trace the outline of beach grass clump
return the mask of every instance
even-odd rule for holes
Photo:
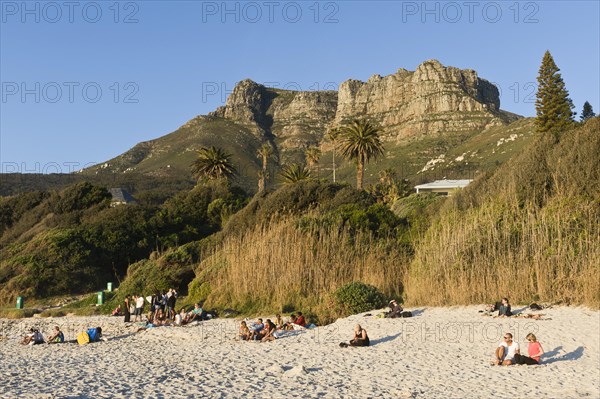
[[[344,312],[343,316],[347,316],[353,314],[360,313],[383,307],[386,303],[386,298],[384,294],[375,287],[371,285],[363,283],[359,281],[354,281],[339,288],[334,292],[334,296],[336,304]]]

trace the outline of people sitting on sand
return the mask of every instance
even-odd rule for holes
[[[162,309],[158,308],[156,311],[152,320],[152,323],[156,326],[164,325],[167,323],[166,316]]]
[[[185,310],[185,308],[181,308],[180,312],[176,315],[175,316],[175,324],[179,326],[186,324],[188,319],[187,317],[187,313]]]
[[[240,325],[239,332],[239,339],[242,340],[246,341],[251,339],[252,335],[252,333],[248,327],[246,321],[242,321]]]
[[[512,334],[508,332],[504,334],[503,340],[498,346],[495,353],[496,357],[494,364],[497,365],[511,365],[515,363],[515,355],[520,354],[520,348],[518,343],[513,341],[513,337]]]
[[[283,329],[284,327],[284,323],[282,318],[280,314],[276,314],[276,318],[275,323],[277,329]]]
[[[276,331],[276,327],[274,323],[269,319],[267,319],[265,323],[265,327],[259,332],[260,340],[264,342],[274,340],[275,338],[272,334]]]
[[[514,359],[516,364],[532,365],[536,365],[540,363],[541,356],[545,353],[541,345],[537,340],[536,336],[532,333],[528,333],[526,337],[528,344],[528,352],[529,356],[524,356],[519,353],[515,354]]]
[[[396,318],[401,317],[403,309],[397,302],[395,299],[394,299],[389,302],[390,312],[386,314],[387,319],[388,318]]]
[[[289,320],[286,324],[285,322],[283,328],[285,330],[293,330],[293,324],[297,323],[296,322],[297,318],[296,314],[292,313],[290,316]]]
[[[43,344],[44,340],[43,336],[39,330],[34,328],[29,329],[29,333],[25,336],[21,342],[22,345],[32,345]]]
[[[258,318],[256,323],[253,323],[251,327],[249,327],[252,333],[252,339],[257,340],[258,340],[262,337],[261,332],[264,328],[265,326],[262,318]]]
[[[296,324],[300,326],[305,327],[306,323],[305,319],[302,313],[303,312],[298,312],[298,316],[295,321],[294,324]]]
[[[512,316],[511,307],[508,298],[502,298],[501,304],[500,305],[498,309],[498,316],[507,317],[508,317]]]
[[[121,308],[120,303],[112,312],[112,316],[121,316]]]
[[[339,346],[344,348],[350,346],[357,347],[370,346],[370,341],[366,330],[362,328],[361,324],[356,324],[355,326],[353,339],[349,341],[349,343],[341,342]]]
[[[59,326],[55,326],[53,330],[53,334],[49,336],[47,340],[48,344],[59,343],[64,343],[64,335],[62,331],[61,332]]]
[[[199,303],[196,303],[193,310],[188,314],[188,321],[186,322],[198,321],[202,321],[204,318],[204,312],[202,308]]]

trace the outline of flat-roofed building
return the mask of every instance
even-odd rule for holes
[[[415,186],[416,192],[419,193],[430,192],[448,196],[452,195],[453,192],[463,188],[467,186],[473,180],[438,180],[428,183]]]

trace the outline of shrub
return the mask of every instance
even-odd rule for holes
[[[345,316],[352,314],[360,313],[383,307],[386,302],[385,296],[376,287],[357,281],[356,281],[343,286],[336,290],[333,295],[337,306],[338,306]]]

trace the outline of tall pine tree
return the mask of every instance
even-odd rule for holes
[[[538,77],[538,85],[537,98],[535,104],[537,117],[535,122],[538,132],[548,132],[559,133],[567,128],[572,124],[574,115],[572,110],[573,105],[558,68],[550,52],[546,51],[543,58]]]
[[[582,113],[580,117],[581,122],[584,122],[589,119],[595,116],[595,114],[591,105],[588,101],[586,101],[583,106]]]

